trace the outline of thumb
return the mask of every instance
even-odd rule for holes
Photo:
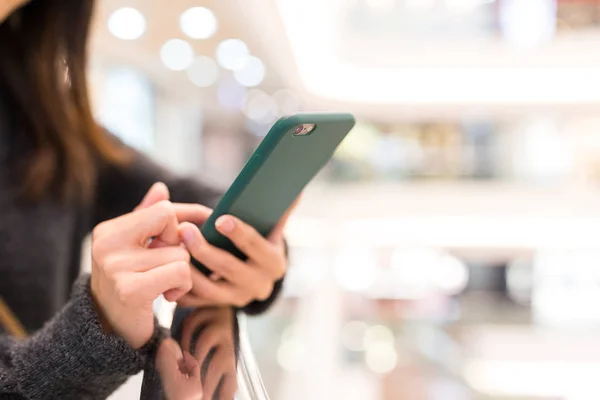
[[[134,209],[136,210],[143,209],[153,205],[161,201],[168,200],[170,199],[170,194],[168,188],[164,183],[160,182],[155,182],[148,191],[139,205]]]

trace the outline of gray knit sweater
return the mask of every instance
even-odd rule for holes
[[[34,204],[25,204],[17,200],[14,179],[9,166],[12,160],[22,156],[13,133],[0,113],[0,294],[33,336],[22,342],[15,341],[0,332],[0,398],[10,395],[20,399],[104,399],[130,376],[138,372],[152,361],[153,343],[136,352],[119,338],[102,332],[92,305],[89,289],[89,277],[79,278],[70,296],[71,289],[79,274],[80,249],[83,238],[99,222],[127,213],[135,207],[152,184],[157,181],[164,181],[170,189],[173,201],[214,204],[219,196],[219,192],[196,180],[175,177],[143,155],[136,153],[134,161],[125,168],[102,166],[97,184],[96,197],[89,205],[76,207],[49,200]],[[243,310],[250,314],[256,314],[266,310],[277,296],[281,286],[279,281],[270,299],[264,302],[254,302]]]

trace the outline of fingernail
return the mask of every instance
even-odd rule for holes
[[[217,220],[216,224],[216,227],[223,233],[230,233],[234,230],[235,226],[235,224],[232,218],[228,217],[221,217]]]

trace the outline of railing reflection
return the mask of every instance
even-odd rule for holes
[[[237,318],[239,327],[239,347],[237,372],[238,380],[238,391],[237,400],[270,400],[262,379],[259,368],[257,364],[250,344],[246,327],[246,316],[238,314]]]
[[[202,382],[203,399],[218,400],[265,400],[269,399],[248,339],[244,316],[238,314],[231,307],[207,307],[203,308],[176,308],[171,327],[172,336],[180,345],[183,351],[189,352],[196,360],[200,368],[200,378]],[[180,400],[169,396],[168,387],[162,388],[159,374],[153,369],[145,372],[141,396],[143,400],[156,399]]]

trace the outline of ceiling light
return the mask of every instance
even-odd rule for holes
[[[552,39],[556,30],[556,3],[552,0],[532,0],[524,1],[506,0],[501,3],[500,12],[499,16],[502,33],[505,39],[516,47],[523,48],[534,47]]]
[[[365,337],[366,333],[369,328],[366,322],[362,321],[351,321],[346,324],[342,329],[341,336],[341,341],[345,347],[349,350],[357,352],[365,350]]]
[[[217,61],[223,68],[234,71],[242,68],[247,64],[249,56],[249,50],[246,44],[242,41],[238,39],[228,39],[223,41],[217,46],[216,53]]]
[[[234,77],[238,82],[244,86],[251,87],[259,85],[264,79],[266,74],[266,70],[264,64],[259,58],[255,57],[250,57],[245,65],[241,69],[234,71]]]
[[[364,248],[351,248],[349,247],[341,250],[336,259],[334,265],[334,276],[339,286],[345,290],[358,293],[367,291],[376,281],[378,277],[378,267],[375,255],[372,250]]]
[[[435,0],[405,0],[405,5],[407,9],[427,9],[432,8],[435,4]]]
[[[384,343],[377,343],[367,348],[365,356],[365,361],[369,369],[378,374],[386,374],[392,371],[396,367],[398,358],[394,347]]]
[[[135,40],[142,36],[146,28],[146,22],[144,16],[138,10],[128,7],[121,8],[113,12],[108,19],[108,29],[117,38],[125,40]]]
[[[390,10],[394,8],[395,6],[395,0],[367,0],[366,3],[369,7],[381,10]]]
[[[277,353],[277,359],[278,363],[284,370],[291,371],[297,371],[301,368],[305,358],[306,358],[306,347],[299,339],[293,339],[283,342],[279,347]]]
[[[445,0],[446,6],[449,11],[457,13],[463,13],[471,11],[480,6],[493,3],[496,1],[494,0]]]
[[[213,12],[207,8],[203,7],[193,7],[183,12],[180,18],[180,27],[184,34],[193,39],[206,39],[212,37],[215,33],[217,29],[217,20]]]
[[[187,71],[188,76],[194,84],[200,87],[208,87],[217,82],[219,74],[219,68],[215,61],[209,57],[203,56],[199,56],[194,61]]]
[[[167,68],[177,71],[184,70],[192,64],[194,56],[194,51],[189,43],[180,39],[170,39],[162,47],[160,51],[160,56],[162,61]]]

